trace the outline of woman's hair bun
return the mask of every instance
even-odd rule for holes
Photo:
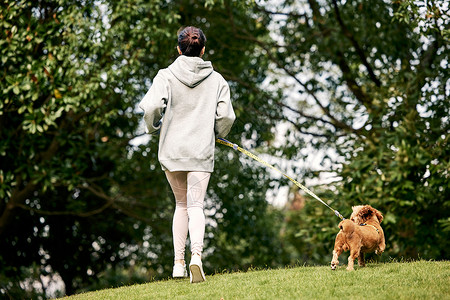
[[[184,28],[183,28],[178,31],[178,45],[183,55],[190,56],[200,56],[202,50],[205,45],[206,41],[206,37],[201,29],[193,26],[189,26]]]

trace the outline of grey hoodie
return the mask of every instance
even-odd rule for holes
[[[177,58],[168,68],[160,70],[154,79],[152,85],[138,106],[144,110],[144,119],[149,133],[155,133],[160,131],[158,158],[163,170],[176,171],[195,171],[212,172],[214,167],[215,137],[224,137],[228,134],[235,119],[235,115],[231,104],[229,87],[227,83],[219,73],[214,71],[211,63],[198,57],[189,57],[182,55]]]

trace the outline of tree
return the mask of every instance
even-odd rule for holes
[[[235,40],[228,26],[221,26],[231,11],[239,15],[239,22],[257,37],[268,36],[264,24],[248,15],[249,4],[178,1],[161,3],[157,1],[5,1],[0,14],[1,76],[0,129],[0,235],[2,242],[0,249],[0,293],[13,298],[45,296],[48,285],[41,279],[63,280],[66,294],[89,289],[170,276],[172,265],[171,221],[174,203],[167,183],[156,159],[157,137],[151,137],[148,143],[136,145],[130,141],[145,134],[139,124],[140,114],[135,108],[159,68],[165,67],[175,58],[176,32],[180,25],[190,24],[201,26],[209,38],[207,56],[230,83],[239,119],[231,138],[252,137],[255,132],[253,120],[258,120],[258,128],[269,128],[274,122],[249,109],[257,107],[251,93],[265,78],[266,60],[252,51],[256,45]],[[276,263],[279,258],[271,256],[271,250],[276,242],[277,228],[264,197],[268,186],[264,169],[243,163],[239,157],[219,148],[217,164],[224,168],[212,177],[210,191],[211,223],[218,225],[208,228],[208,248],[213,258],[206,268],[208,272],[231,267],[222,257],[233,257],[232,268],[239,268],[241,259],[246,261],[242,268]],[[34,282],[42,287],[33,291]],[[252,126],[248,133],[243,129]]]
[[[129,208],[132,203],[129,196],[122,192],[120,185],[125,168],[136,163],[127,160],[127,146],[139,121],[133,106],[142,91],[135,86],[144,87],[147,79],[156,73],[153,65],[167,64],[169,55],[155,55],[158,47],[164,47],[177,28],[176,17],[168,13],[170,6],[160,6],[159,1],[110,2],[82,1],[6,1],[1,10],[1,79],[0,152],[0,234],[2,241],[0,260],[3,277],[1,291],[15,298],[13,287],[26,279],[23,272],[34,264],[42,266],[36,276],[38,280],[47,274],[58,274],[63,278],[68,295],[90,283],[106,265],[116,265],[124,261],[130,262],[133,251],[127,245],[141,243],[144,227]],[[154,184],[160,192],[165,187],[158,178],[152,178],[145,184]],[[120,255],[120,251],[132,253]]]
[[[259,9],[271,18],[275,38],[271,41],[258,40],[238,28],[236,35],[246,40],[253,40],[272,62],[274,74],[280,74],[273,83],[289,84],[289,90],[284,85],[284,100],[276,102],[284,110],[279,119],[292,125],[285,145],[272,151],[282,150],[289,159],[302,160],[302,146],[311,145],[325,152],[323,163],[325,170],[335,173],[336,200],[329,202],[336,207],[344,207],[343,214],[349,214],[351,205],[368,203],[384,212],[388,254],[392,256],[421,257],[440,259],[448,257],[448,214],[445,208],[449,205],[448,164],[450,156],[448,142],[449,130],[448,73],[446,63],[448,52],[448,6],[442,1],[321,1],[310,0],[306,1],[285,1],[275,6],[266,1],[260,4]],[[327,221],[321,217],[310,221],[328,228],[336,221],[330,216]],[[316,176],[320,173],[312,170],[306,176]]]

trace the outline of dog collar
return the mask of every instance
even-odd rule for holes
[[[359,224],[361,226],[371,226],[372,227],[379,233],[378,227],[377,229],[375,226],[369,224],[363,223]]]

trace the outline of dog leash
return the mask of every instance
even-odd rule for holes
[[[281,174],[292,182],[298,187],[315,199],[317,200],[334,212],[335,215],[345,221],[345,218],[337,211],[332,208],[306,187],[297,181],[278,169],[247,150],[240,147],[236,144],[232,143],[224,138],[219,138],[215,141],[239,151],[244,154],[251,158],[268,167],[276,171]]]

